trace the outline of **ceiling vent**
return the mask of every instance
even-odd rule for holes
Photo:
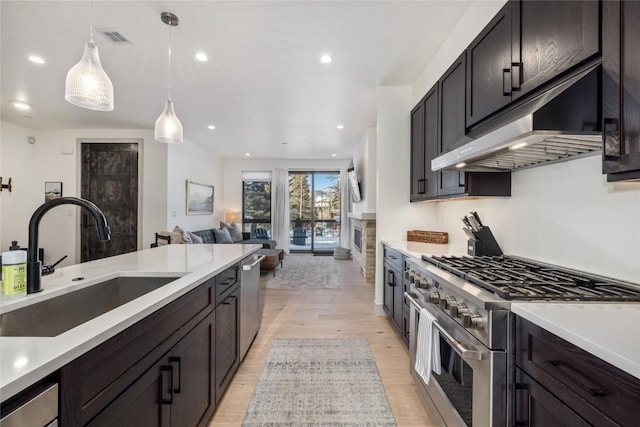
[[[122,32],[116,29],[97,29],[96,31],[101,34],[110,41],[115,44],[130,44],[131,42]]]

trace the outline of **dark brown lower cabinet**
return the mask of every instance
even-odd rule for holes
[[[214,312],[210,314],[185,336],[170,352],[166,353],[150,368],[95,418],[88,425],[92,427],[105,426],[195,426],[206,425],[215,407],[214,373],[213,358],[215,344],[214,337]]]
[[[587,427],[591,425],[573,411],[566,405],[525,373],[520,369],[516,367],[516,397],[515,401],[516,405],[516,426],[543,427],[555,426],[576,427]]]
[[[229,384],[239,365],[240,361],[240,345],[239,341],[240,325],[240,307],[239,303],[240,293],[240,287],[238,287],[218,304],[215,311],[216,326],[215,331],[216,350],[215,357],[215,373],[216,403],[220,401],[224,392]]]
[[[585,425],[606,426],[626,426],[637,425],[640,415],[640,380],[631,375],[536,325],[520,317],[516,317],[516,388],[515,393],[517,426],[581,426]]]

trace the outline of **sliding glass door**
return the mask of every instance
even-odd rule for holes
[[[340,173],[336,172],[289,172],[289,180],[290,230],[290,251],[296,252],[332,253],[334,248],[339,245],[340,225],[340,186],[339,181]]]

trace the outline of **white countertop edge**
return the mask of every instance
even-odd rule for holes
[[[580,330],[559,323],[558,319],[548,315],[544,316],[543,311],[539,309],[543,303],[547,308],[555,303],[560,311],[562,304],[567,305],[567,303],[559,302],[546,302],[542,303],[533,302],[511,303],[512,312],[586,351],[635,377],[640,379],[640,347],[632,359],[624,356],[614,349],[602,346],[602,340],[598,338],[598,331],[584,329]],[[595,310],[605,304],[599,303],[572,303],[589,312],[589,304],[594,308],[592,315],[596,315]],[[633,319],[624,326],[634,327],[640,332],[640,323],[633,324]],[[629,346],[628,337],[619,339],[620,346]],[[630,304],[621,303],[624,307],[639,306],[636,304]],[[640,333],[636,338],[640,345]],[[633,328],[629,333],[635,335]],[[634,316],[633,310],[630,316]]]
[[[42,379],[141,320],[147,316],[189,292],[227,268],[259,250],[262,246],[252,244],[253,248],[249,248],[240,257],[231,257],[225,262],[206,265],[196,268],[191,272],[181,272],[174,274],[182,277],[71,329],[55,337],[0,337],[0,354],[10,352],[18,352],[27,347],[31,351],[47,351],[47,356],[39,363],[26,364],[23,369],[7,372],[0,379],[0,398],[3,402]],[[84,287],[120,276],[146,276],[154,274],[153,270],[149,272],[139,271],[131,274],[115,271],[114,273],[92,278],[79,287]],[[165,271],[156,274],[156,277],[166,277],[175,275]],[[48,292],[46,299],[68,292]],[[41,299],[32,299],[26,304],[19,304],[20,307],[34,303]]]

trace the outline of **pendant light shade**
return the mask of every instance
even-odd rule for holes
[[[154,137],[156,141],[167,143],[183,143],[183,128],[181,123],[175,113],[173,103],[171,99],[167,99],[163,113],[158,118],[155,123]]]
[[[154,137],[156,141],[164,143],[177,144],[183,142],[183,128],[181,123],[175,113],[174,105],[171,99],[171,26],[177,26],[179,21],[177,16],[168,12],[163,12],[161,15],[162,22],[169,26],[169,40],[168,63],[168,97],[163,111],[156,121],[154,131]]]
[[[112,111],[114,108],[114,97],[113,84],[104,70],[101,65],[98,53],[98,47],[91,41],[85,46],[83,55],[80,61],[70,69],[66,76],[65,93],[65,99],[72,104],[87,109],[102,111]]]

